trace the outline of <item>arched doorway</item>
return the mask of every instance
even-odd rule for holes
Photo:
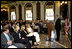
[[[25,20],[32,20],[33,18],[33,8],[31,3],[26,3],[25,8]]]
[[[40,3],[38,1],[36,5],[37,7],[37,18],[35,19],[40,20],[41,16],[40,15]]]
[[[1,20],[8,20],[8,13],[7,8],[3,7],[5,8],[1,8]]]
[[[51,1],[49,1],[45,3],[45,17],[44,18],[45,20],[54,21],[55,11],[55,3]]]
[[[16,8],[13,4],[10,8],[10,19],[12,20],[16,20]]]

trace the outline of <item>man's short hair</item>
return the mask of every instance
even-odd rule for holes
[[[9,30],[9,27],[4,27],[2,30],[3,32]]]

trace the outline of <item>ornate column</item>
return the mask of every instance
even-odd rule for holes
[[[25,20],[24,13],[24,4],[20,5],[22,6],[22,20]]]
[[[10,13],[10,6],[8,6],[8,19],[9,21],[11,16]]]
[[[16,17],[17,19],[15,20],[19,20],[19,9],[17,4],[16,7]]]
[[[71,6],[70,8],[71,4],[71,3],[72,2],[68,1],[68,15],[67,15],[69,18],[70,20],[70,10]]]
[[[44,3],[42,2],[40,2],[41,8],[40,12],[41,10],[41,20],[45,21],[44,20],[44,16],[45,18],[44,11]]]
[[[33,7],[33,19],[36,20],[36,15],[37,17],[36,12],[36,3],[32,3]]]
[[[55,15],[59,15],[60,18],[60,1],[56,1],[55,4]]]

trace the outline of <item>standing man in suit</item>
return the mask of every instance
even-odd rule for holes
[[[24,45],[20,43],[16,43],[12,42],[14,41],[13,37],[9,34],[9,29],[10,28],[7,27],[3,28],[3,33],[1,33],[1,47],[4,48],[8,48],[8,47],[13,45],[18,48],[24,48]]]
[[[61,19],[57,16],[59,15],[56,15],[56,19],[55,26],[57,37],[56,41],[59,41],[60,37],[60,33],[61,27]]]

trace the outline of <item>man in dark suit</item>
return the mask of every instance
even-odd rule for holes
[[[18,48],[24,48],[24,45],[20,43],[16,43],[12,42],[14,41],[13,37],[9,34],[9,29],[10,28],[6,27],[4,28],[3,29],[3,33],[1,33],[1,47],[4,48],[8,48],[8,47],[13,45],[17,47]]]
[[[23,21],[23,19],[22,21],[21,19],[19,23],[20,29],[23,24],[24,26]]]
[[[14,29],[15,23],[11,23],[11,27],[9,24],[9,30],[10,32],[14,32]]]
[[[56,15],[56,19],[55,26],[57,37],[56,41],[59,41],[60,37],[60,33],[61,27],[61,19],[57,16],[59,15]]]
[[[23,20],[23,25],[27,24],[25,23],[27,22]]]

